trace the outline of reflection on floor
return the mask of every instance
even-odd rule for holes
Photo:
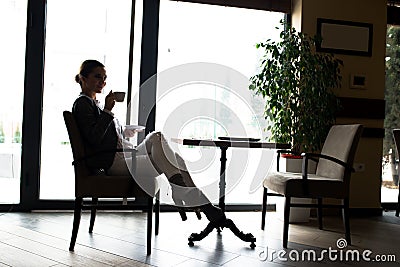
[[[387,212],[381,217],[351,219],[352,235],[352,245],[339,250],[337,240],[344,237],[341,217],[324,217],[324,230],[318,230],[316,219],[311,219],[309,223],[292,224],[289,229],[289,249],[282,251],[282,221],[275,212],[267,212],[267,226],[265,231],[260,230],[261,212],[227,212],[228,217],[234,220],[238,227],[245,232],[251,232],[257,237],[256,249],[250,249],[249,244],[243,242],[226,229],[219,234],[215,231],[192,247],[188,246],[187,238],[193,232],[198,232],[204,228],[207,223],[204,218],[199,221],[193,212],[188,214],[188,221],[183,222],[177,213],[160,213],[160,234],[153,238],[153,248],[151,256],[146,256],[145,240],[146,222],[145,214],[134,212],[99,212],[93,234],[87,233],[89,214],[84,212],[74,254],[68,251],[69,240],[72,227],[72,212],[34,212],[32,213],[0,213],[0,266],[157,266],[318,266],[368,266],[372,265],[387,266],[400,266],[400,218],[394,217],[394,212]],[[379,259],[393,260],[393,254],[396,258],[394,262],[366,262],[366,259]],[[372,254],[368,255],[368,249]]]

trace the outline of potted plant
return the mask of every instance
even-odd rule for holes
[[[263,50],[263,56],[258,74],[251,77],[249,89],[254,91],[257,95],[262,95],[266,101],[265,108],[265,115],[268,122],[267,128],[271,133],[270,140],[281,143],[290,143],[294,152],[298,155],[302,152],[316,152],[320,150],[330,128],[335,122],[335,116],[339,108],[339,100],[332,91],[332,88],[339,87],[341,80],[340,68],[343,63],[331,54],[320,53],[316,52],[317,43],[321,41],[321,37],[311,37],[283,23],[279,41],[268,40],[257,44],[256,47]],[[303,222],[308,221],[311,209],[293,209],[288,222]],[[286,171],[301,172],[301,159],[293,159],[286,155],[286,167]],[[293,202],[301,202],[306,201],[311,204],[311,199],[306,200],[293,198]],[[309,172],[316,171],[309,168]]]
[[[283,28],[280,34],[280,41],[269,40],[256,44],[256,48],[264,50],[258,74],[251,77],[249,89],[262,96],[266,100],[265,111],[266,118],[269,122],[267,128],[271,133],[270,140],[281,143],[290,143],[294,152],[315,152],[320,150],[330,128],[335,123],[335,116],[340,106],[338,100],[331,88],[339,87],[341,80],[340,68],[343,63],[330,54],[316,52],[316,44],[322,40],[318,36],[311,37],[281,22]]]

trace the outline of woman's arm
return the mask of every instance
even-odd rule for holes
[[[102,144],[106,135],[107,131],[115,131],[115,127],[113,123],[113,116],[107,113],[102,111],[96,106],[94,102],[86,97],[79,97],[75,102],[73,106],[72,113],[73,113],[81,133],[85,141],[89,144],[93,146],[98,146]]]

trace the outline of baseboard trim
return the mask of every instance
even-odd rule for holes
[[[238,212],[261,211],[262,207],[261,208],[261,204],[228,204],[225,206],[225,210],[229,212]],[[159,209],[163,212],[173,212],[177,210],[173,205],[161,204]],[[276,205],[274,204],[267,204],[267,211],[275,211],[276,209]]]
[[[383,214],[383,208],[350,208],[350,216],[359,217],[367,217],[382,216]]]
[[[351,217],[371,217],[382,216],[383,214],[384,209],[382,208],[350,208],[349,211]],[[329,208],[331,209],[323,209],[323,216],[341,216],[342,214],[342,210],[338,208],[339,209],[333,208]],[[311,209],[311,217],[316,217],[317,213],[316,209]]]
[[[355,217],[367,217],[382,216],[384,209],[382,208],[350,208],[350,216]],[[227,204],[226,207],[226,211],[238,212],[239,211],[261,211],[261,205],[239,205]],[[337,216],[342,214],[341,209],[331,208],[322,210],[325,216]],[[161,211],[167,212],[170,211],[176,211],[176,207],[168,205],[161,205]],[[276,204],[267,204],[267,211],[276,211]],[[316,216],[316,209],[312,207],[311,212],[312,217]]]
[[[350,216],[361,217],[383,216],[383,211],[388,210],[395,210],[396,206],[396,203],[383,203],[381,208],[350,208]],[[233,211],[231,212],[240,211],[261,211],[261,205],[251,204],[235,204],[237,205],[230,204],[226,204],[226,211]],[[31,210],[22,209],[17,205],[0,205],[0,212],[26,212]],[[324,209],[322,213],[326,216],[339,216],[342,214],[340,209],[329,208],[331,209]],[[164,212],[176,212],[177,208],[171,205],[161,204],[160,209]],[[71,210],[70,204],[66,207],[62,207],[58,206],[55,208],[51,209],[48,207],[39,210]],[[267,211],[276,211],[276,204],[267,204]],[[316,216],[316,209],[312,207],[311,212],[311,216],[314,217]]]

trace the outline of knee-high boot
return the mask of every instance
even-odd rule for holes
[[[178,191],[176,187],[172,186],[172,198],[177,208],[182,220],[185,221],[187,220],[187,216],[185,211],[183,207],[185,205],[182,198],[182,194],[177,192]],[[186,186],[184,182],[183,181],[182,176],[179,174],[175,174],[177,175],[173,175],[169,180],[170,184],[176,185],[180,187],[184,187]]]
[[[224,212],[218,207],[214,206],[204,194],[201,190],[196,187],[188,187],[185,183],[181,174],[174,174],[168,181],[173,184],[180,186],[178,187],[172,187],[172,197],[175,204],[180,205],[182,204],[188,207],[195,208],[199,208],[205,215],[210,222],[218,222],[226,219]]]

